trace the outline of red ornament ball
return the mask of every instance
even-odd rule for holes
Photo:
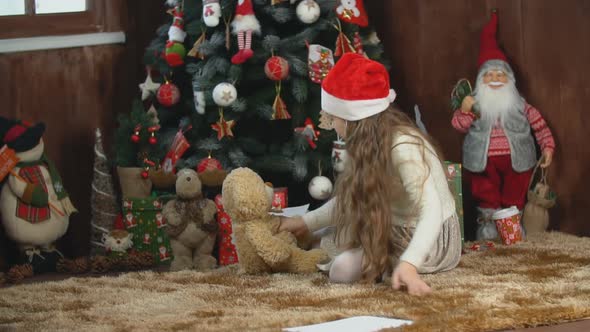
[[[161,86],[158,90],[157,95],[158,102],[162,105],[168,107],[175,105],[179,101],[180,97],[180,92],[177,86],[171,83],[167,82]]]
[[[144,179],[146,179],[150,176],[149,175],[148,171],[143,171],[141,173],[141,177]]]
[[[131,137],[131,141],[134,143],[138,143],[140,141],[140,137],[138,135],[134,134]]]
[[[218,170],[222,170],[222,166],[220,162],[218,160],[214,158],[209,157],[204,159],[199,163],[197,167],[197,171],[198,173],[202,173],[208,171]]]
[[[157,144],[157,138],[152,136],[153,137],[150,137],[148,141],[149,141],[149,144],[153,145]]]
[[[265,73],[270,80],[279,81],[284,79],[288,76],[289,72],[289,65],[286,59],[279,56],[273,56],[266,61],[265,68]]]

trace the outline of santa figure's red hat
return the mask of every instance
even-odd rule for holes
[[[321,100],[322,110],[331,115],[350,121],[360,120],[374,115],[386,110],[395,99],[396,95],[393,89],[390,89],[389,75],[386,69],[382,64],[355,53],[345,53],[331,70],[322,83]]]
[[[479,56],[477,60],[477,65],[480,71],[495,68],[499,68],[511,73],[512,69],[508,63],[508,59],[504,53],[498,46],[498,42],[496,38],[496,35],[498,31],[498,12],[493,11],[489,22],[486,24],[481,32],[480,43]]]

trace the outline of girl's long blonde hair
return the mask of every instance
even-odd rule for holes
[[[392,231],[393,207],[394,202],[409,202],[408,195],[404,189],[398,171],[393,165],[392,154],[394,135],[410,135],[416,143],[407,143],[419,145],[427,172],[424,182],[431,170],[425,160],[426,141],[430,143],[430,138],[420,132],[409,117],[392,106],[386,110],[366,119],[347,123],[346,147],[349,158],[348,163],[336,182],[335,191],[336,203],[333,216],[337,226],[336,239],[347,238],[352,242],[338,244],[347,248],[363,247],[364,253],[362,270],[364,282],[373,282],[379,279],[383,273],[391,271],[394,235]],[[419,205],[410,209],[414,217],[419,211]]]

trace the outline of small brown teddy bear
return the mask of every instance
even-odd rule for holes
[[[278,231],[280,222],[278,217],[274,217],[269,214],[271,204],[265,184],[258,174],[247,168],[239,168],[232,171],[224,181],[222,189],[223,204],[225,209],[230,215],[232,219],[238,257],[240,273],[255,274],[277,272],[304,273],[312,273],[317,271],[317,263],[328,257],[323,250],[317,249],[305,251],[297,247],[295,239],[291,233]]]
[[[166,231],[170,237],[174,258],[170,267],[170,271],[175,271],[194,268],[198,270],[205,270],[214,268],[218,263],[212,255],[216,237],[217,225],[215,218],[216,206],[213,201],[202,197],[202,185],[197,173],[191,169],[182,169],[177,173],[176,188],[177,198],[168,202],[163,209],[163,214],[168,223]]]

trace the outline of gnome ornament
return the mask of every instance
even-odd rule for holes
[[[499,47],[496,38],[498,23],[498,15],[494,10],[489,21],[483,29],[480,38],[480,52],[478,60],[479,71],[472,95],[465,96],[453,116],[452,123],[453,127],[460,132],[466,134],[463,146],[463,169],[470,182],[472,195],[478,207],[477,229],[476,236],[477,240],[491,240],[498,236],[494,219],[496,212],[514,207],[523,210],[530,181],[535,165],[545,168],[551,164],[556,145],[550,129],[538,110],[526,101],[516,87],[515,76],[506,56]],[[535,138],[542,154],[540,162],[536,151]]]
[[[313,122],[310,118],[306,118],[305,122],[303,127],[299,127],[294,129],[295,132],[300,134],[304,136],[312,149],[315,149],[317,146],[315,142],[318,141],[319,135],[320,135],[320,131],[316,130],[315,126]]]
[[[169,29],[168,34],[169,38],[166,44],[165,55],[166,62],[172,67],[176,67],[184,64],[184,58],[186,55],[186,50],[183,44],[187,34],[184,30],[184,20],[183,18],[184,14],[179,7],[176,7],[170,12],[173,16],[173,22]]]
[[[233,29],[233,33],[237,35],[239,51],[232,57],[231,62],[234,64],[241,64],[245,62],[254,55],[251,49],[251,39],[253,33],[260,34],[261,31],[260,24],[254,13],[252,2],[251,0],[238,0],[238,4],[235,12],[235,16],[231,24]]]
[[[106,252],[110,255],[115,256],[122,256],[126,255],[128,250],[132,248],[133,244],[132,237],[133,239],[133,235],[125,230],[115,229],[109,232],[104,234],[102,238],[102,242]]]

